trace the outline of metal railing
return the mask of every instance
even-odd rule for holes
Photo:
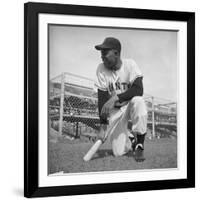
[[[64,133],[73,135],[74,133],[77,138],[82,134],[92,134],[98,130],[99,121],[97,93],[93,89],[94,81],[86,78],[68,73],[64,73],[50,81],[49,102],[49,114],[50,120],[54,121],[53,123],[57,122],[57,129],[61,135],[64,131]],[[148,112],[148,123],[152,130],[152,136],[155,137],[155,132],[156,126],[176,126],[177,122],[177,106],[176,102],[154,97],[146,94],[144,97],[147,106]]]

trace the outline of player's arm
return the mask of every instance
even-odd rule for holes
[[[108,117],[107,113],[102,112],[103,107],[108,100],[109,100],[110,96],[108,92],[109,91],[105,91],[98,89],[98,108],[100,120],[100,128],[98,136],[98,140],[99,138],[103,144],[104,143],[107,137],[107,127],[109,122],[108,121]]]
[[[134,82],[133,82],[131,87],[126,91],[120,94],[118,94],[119,101],[120,103],[131,100],[133,97],[138,96],[142,96],[143,94],[143,83],[142,79],[144,78],[140,77],[137,77],[139,78],[136,78]]]
[[[100,120],[100,124],[106,124],[108,123],[107,118],[108,117],[104,114],[100,114],[103,112],[101,112],[104,105],[109,99],[109,95],[108,91],[105,91],[98,89],[98,108]]]

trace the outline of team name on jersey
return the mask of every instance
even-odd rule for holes
[[[122,82],[118,81],[114,82],[109,82],[108,87],[109,91],[112,93],[114,91],[120,90],[122,93],[122,91],[126,91],[127,89],[131,87],[131,83]]]

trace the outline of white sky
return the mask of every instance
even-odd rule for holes
[[[49,53],[50,79],[64,72],[68,72],[86,77],[88,78],[95,79],[95,75],[96,69],[101,60],[99,51],[95,50],[94,46],[102,43],[105,37],[115,37],[120,40],[122,47],[121,58],[130,58],[134,59],[141,69],[144,76],[144,92],[151,95],[175,101],[177,101],[177,69],[177,33],[170,31],[147,30],[129,29],[121,29],[93,27],[85,27],[59,26],[51,25],[49,29]]]

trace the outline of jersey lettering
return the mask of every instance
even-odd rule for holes
[[[107,70],[103,64],[102,62],[98,67],[97,72],[97,79],[96,86],[100,89],[109,92],[111,96],[117,94],[119,94],[125,92],[129,87],[130,89],[131,85],[137,77],[142,77],[142,74],[136,63],[132,60],[128,59],[123,59],[122,62],[123,63],[119,71],[115,72],[114,72]]]
[[[115,86],[116,90],[121,90],[120,82],[115,82]]]
[[[115,83],[111,82],[109,82],[108,87],[110,92],[114,92],[112,91],[117,90],[126,91],[129,87],[130,89],[131,84],[129,83],[116,81]]]
[[[114,88],[112,83],[110,81],[108,86],[109,90],[110,91],[112,92],[113,90],[114,92]]]

